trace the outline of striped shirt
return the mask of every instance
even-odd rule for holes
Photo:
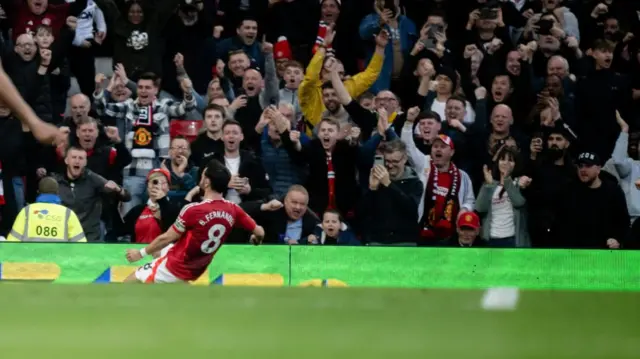
[[[107,116],[124,121],[125,135],[125,144],[128,150],[132,152],[133,161],[124,170],[124,177],[134,176],[145,177],[149,171],[159,166],[159,157],[167,158],[169,153],[170,141],[169,127],[171,118],[181,117],[196,107],[195,97],[190,96],[190,99],[185,99],[181,102],[176,102],[168,99],[158,100],[154,100],[152,104],[152,122],[154,126],[153,141],[154,155],[134,155],[133,147],[134,125],[138,119],[140,113],[140,109],[148,106],[139,106],[137,100],[129,99],[123,102],[107,102],[107,98],[111,95],[106,91],[97,95],[94,93],[94,106],[96,111],[99,116]]]

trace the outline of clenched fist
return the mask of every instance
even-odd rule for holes
[[[49,66],[51,60],[52,54],[51,50],[47,49],[40,49],[40,56],[41,58],[40,65],[45,67]]]
[[[66,24],[70,29],[75,31],[77,27],[77,18],[74,16],[68,16],[66,19]]]
[[[181,88],[184,94],[187,95],[191,94],[193,87],[192,81],[187,77],[186,77],[182,79],[180,83]]]
[[[101,73],[97,73],[95,77],[95,84],[96,90],[101,89],[103,88],[103,84],[106,79],[106,77],[105,75]]]

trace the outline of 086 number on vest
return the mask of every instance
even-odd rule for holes
[[[55,227],[41,226],[36,226],[36,235],[39,236],[51,237],[55,237],[58,235],[57,232],[57,228]]]

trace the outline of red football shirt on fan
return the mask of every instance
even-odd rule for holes
[[[39,15],[34,14],[30,9],[26,1],[17,1],[15,5],[15,17],[13,20],[13,41],[16,41],[18,36],[26,33],[30,33],[35,36],[35,31],[38,26],[42,24],[47,25],[52,27],[54,38],[58,39],[60,30],[66,23],[66,19],[68,15],[69,7],[68,3],[54,5],[50,4],[47,5],[47,9],[43,14]]]
[[[182,280],[189,281],[197,279],[204,273],[217,251],[230,234],[234,227],[242,228],[251,232],[256,228],[256,222],[242,209],[234,203],[224,200],[206,200],[199,203],[193,203],[185,206],[172,227],[175,232],[182,233],[182,236],[168,252],[166,267],[173,275]]]

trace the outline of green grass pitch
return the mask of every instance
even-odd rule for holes
[[[205,287],[174,285],[65,285],[0,283],[0,359],[56,358],[75,359],[123,359],[158,358],[179,359],[222,358],[278,359],[405,358],[578,359],[600,358],[605,359],[640,358],[640,292],[592,292],[522,291],[515,311],[485,311],[481,305],[483,291],[344,288],[255,288]]]

